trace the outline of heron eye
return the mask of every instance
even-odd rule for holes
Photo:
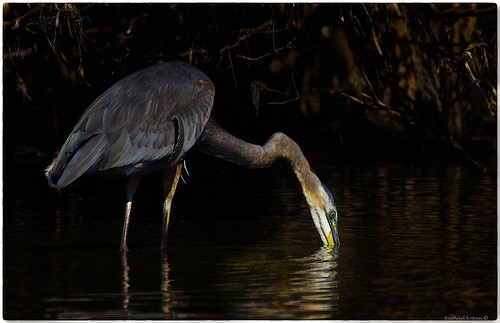
[[[332,210],[332,211],[328,213],[328,217],[331,219],[332,219],[336,218],[336,214],[337,214],[335,210]]]

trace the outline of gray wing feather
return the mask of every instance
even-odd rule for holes
[[[85,173],[88,169],[92,167],[100,157],[102,153],[106,146],[106,141],[104,136],[100,135],[93,137],[81,148],[77,151],[73,157],[66,166],[62,175],[59,179],[58,184],[60,187],[65,186],[69,184]]]
[[[134,102],[133,106],[127,107],[128,114],[124,121],[116,131],[109,135],[110,146],[105,155],[99,167],[100,171],[119,167],[123,167],[146,162],[152,162],[165,159],[171,164],[175,164],[188,150],[192,148],[201,134],[210,116],[214,93],[212,83],[208,88],[195,82],[195,78],[191,77],[175,86],[155,87],[148,96],[134,96],[134,99],[128,98],[125,102]],[[115,117],[116,109],[112,109],[114,113],[108,113],[107,119],[102,122],[106,125],[113,120],[122,120]],[[179,128],[184,130],[180,133],[176,133],[175,121],[179,123]],[[197,77],[208,79],[202,74]],[[114,128],[110,125],[105,127],[107,129]],[[138,98],[145,98],[141,102]],[[182,101],[176,99],[182,97]]]
[[[54,162],[49,172],[49,185],[52,187],[63,187],[68,185],[83,174],[93,167],[100,157],[103,151],[106,147],[106,140],[104,135],[91,135],[87,133],[79,131],[70,135],[63,146],[60,153]]]
[[[195,143],[201,134],[210,116],[214,97],[214,88],[207,76],[200,71],[184,63],[174,62],[150,67],[135,73],[117,82],[93,102],[79,120],[48,174],[52,174],[51,185],[62,187],[88,171],[104,171],[135,166],[160,161],[171,164],[177,162]],[[65,158],[68,152],[74,156],[70,159]],[[173,77],[173,82],[163,82]],[[176,129],[175,121],[179,125]],[[178,132],[182,128],[182,133]]]

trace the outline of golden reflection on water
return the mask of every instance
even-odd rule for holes
[[[167,254],[163,253],[161,256],[161,287],[162,295],[161,308],[162,312],[167,314],[171,313],[172,304],[171,287],[171,281],[169,277],[170,273],[170,268]]]
[[[37,214],[46,201],[31,205],[22,201],[33,200],[22,195],[14,210],[4,218],[4,312],[17,319],[278,319],[442,319],[447,315],[488,315],[493,319],[496,312],[496,224],[496,180],[461,166],[437,166],[378,164],[321,169],[318,174],[332,191],[338,204],[341,245],[340,255],[323,249],[300,190],[290,188],[295,178],[285,179],[283,185],[254,194],[251,198],[241,197],[242,205],[256,202],[249,216],[240,210],[208,219],[177,210],[178,217],[187,216],[177,223],[168,254],[159,253],[157,238],[151,237],[158,220],[137,217],[134,235],[135,246],[129,254],[119,255],[117,251],[121,227],[121,212],[114,203],[104,200],[99,194],[82,197],[74,191],[64,197],[64,208],[54,207],[50,214]],[[192,212],[201,212],[203,206],[196,205]]]
[[[124,299],[123,298],[123,303],[122,307],[125,312],[128,313],[129,309],[130,297],[129,291],[130,285],[130,279],[129,274],[130,268],[128,262],[128,257],[127,253],[123,253],[121,254],[122,276],[122,283]]]
[[[383,295],[383,306],[365,308],[363,316],[350,316],[357,319],[389,318],[396,319],[441,319],[448,313],[470,315],[479,309],[477,300],[482,299],[480,306],[487,307],[494,306],[492,292],[493,285],[489,288],[483,284],[485,280],[495,281],[494,272],[489,269],[495,262],[495,209],[491,209],[491,198],[496,195],[496,186],[492,177],[457,166],[434,168],[417,167],[410,165],[380,165],[376,168],[360,168],[358,172],[351,170],[346,174],[336,175],[340,181],[337,186],[343,201],[339,204],[342,263],[350,263],[350,272],[364,272],[366,277],[358,276],[354,282],[348,277],[349,271],[341,270],[341,282],[346,285],[355,284],[363,286],[373,295]],[[357,300],[361,303],[368,303],[362,294]]]
[[[181,287],[182,276],[176,277],[182,272],[171,272],[168,256],[162,256],[161,272],[162,280],[161,284],[162,292],[162,311],[175,318],[174,308],[178,309],[179,305],[188,306],[201,306],[209,300],[210,306],[216,308],[227,308],[224,316],[207,313],[208,318],[217,318],[226,317],[231,318],[264,319],[324,319],[331,318],[339,302],[338,285],[336,278],[336,260],[338,256],[323,248],[309,257],[284,259],[280,257],[274,257],[272,251],[263,251],[257,252],[250,250],[240,253],[236,256],[229,257],[218,263],[210,265],[201,270],[200,276],[207,275],[200,286],[187,284]],[[192,300],[175,299],[183,296],[182,289],[191,294]],[[198,299],[199,304],[190,304]]]

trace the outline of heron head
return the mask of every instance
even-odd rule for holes
[[[315,226],[324,244],[330,248],[339,248],[340,242],[338,231],[338,214],[335,202],[333,196],[327,187],[319,180],[319,184],[315,187],[314,191],[304,190],[304,193],[306,197]]]

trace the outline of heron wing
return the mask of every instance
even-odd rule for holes
[[[174,165],[192,147],[203,131],[211,112],[214,96],[214,86],[206,75],[188,64],[179,62],[172,62],[147,68],[130,75],[116,83],[93,102],[81,117],[67,140],[49,173],[53,175],[53,185],[64,186],[88,171],[105,171],[113,169],[126,169],[125,176],[135,169],[146,172],[149,163],[158,162]],[[57,177],[59,181],[54,182]]]
[[[175,165],[193,146],[203,131],[210,115],[213,101],[213,92],[201,91],[185,96],[174,89],[163,89],[162,93],[154,96],[146,102],[142,102],[128,108],[130,117],[126,118],[126,123],[111,133],[107,134],[110,145],[100,166],[102,170],[120,167],[124,167],[162,160],[171,165]],[[193,82],[178,85],[188,92],[194,88],[198,90]],[[145,107],[143,111],[135,111],[137,106]],[[107,120],[115,120],[114,117]]]
[[[99,166],[99,170],[105,170],[124,167],[147,167],[148,163],[160,161],[173,165],[177,163],[194,144],[201,134],[207,122],[211,112],[214,96],[214,88],[212,83],[205,74],[185,63],[175,62],[152,67],[131,75],[117,83],[104,94],[98,104],[107,108],[94,112],[85,125],[88,129],[96,126],[101,127],[106,134],[109,146],[105,152]],[[95,130],[87,129],[88,131],[95,132]]]
[[[104,135],[100,134],[90,134],[80,131],[72,133],[67,139],[58,156],[48,171],[49,177],[49,185],[53,187],[63,187],[68,185],[83,174],[93,167],[106,147],[106,139]]]

